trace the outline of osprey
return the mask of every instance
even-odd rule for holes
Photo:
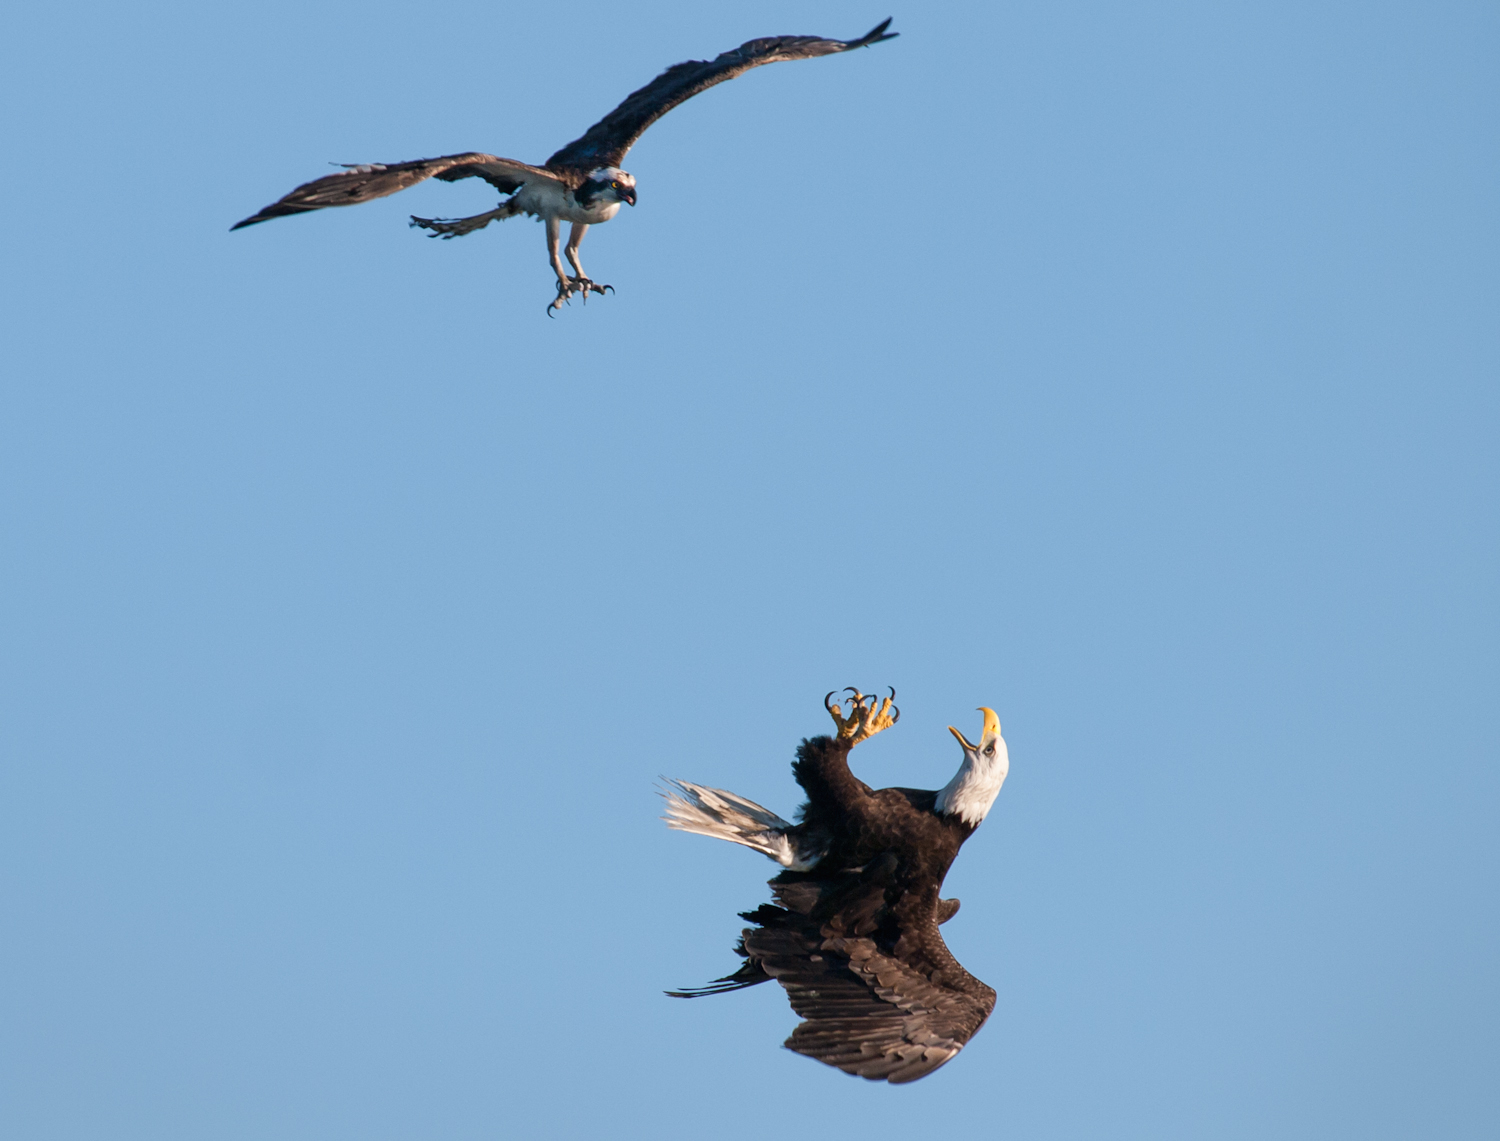
[[[976,745],[950,726],[964,753],[958,772],[942,790],[872,789],[852,774],[847,757],[853,746],[894,724],[900,716],[891,696],[879,702],[852,689],[849,715],[824,697],[838,734],[803,740],[793,771],[807,798],[795,826],[743,796],[683,781],[669,781],[664,820],[675,829],[726,839],[759,851],[788,869],[769,881],[775,901],[741,915],[756,926],[744,931],[735,951],[746,960],[736,972],[702,987],[666,992],[673,997],[691,998],[737,990],[775,979],[783,986],[795,1012],[803,1018],[784,1046],[865,1079],[904,1083],[923,1077],[954,1057],[987,1020],[997,993],[963,969],[948,949],[937,929],[960,909],[958,899],[940,899],[941,884],[959,849],[985,818],[1008,772],[1008,753],[995,712],[985,707],[982,736]]]
[[[589,226],[612,220],[622,203],[636,204],[636,179],[618,165],[650,124],[690,97],[753,68],[775,62],[812,58],[870,45],[897,36],[887,32],[889,17],[860,39],[841,41],[812,36],[780,36],[752,40],[709,61],[692,60],[673,66],[630,96],[580,137],[559,150],[541,167],[478,152],[389,164],[345,165],[345,171],[308,182],[230,229],[234,230],[279,217],[330,207],[353,205],[392,194],[432,177],[448,182],[478,176],[507,196],[495,210],[460,219],[425,219],[412,216],[411,225],[447,239],[471,233],[497,220],[525,214],[544,219],[549,260],[558,278],[557,293],[547,310],[549,316],[576,293],[586,297],[612,288],[589,280],[582,267],[577,250]],[[575,273],[568,275],[558,254],[561,222],[572,223],[564,252]]]

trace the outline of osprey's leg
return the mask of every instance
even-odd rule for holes
[[[573,223],[565,250],[566,258],[577,274],[572,283],[583,293],[585,302],[590,291],[599,292],[612,291],[612,286],[592,282],[585,273],[582,267],[578,251],[582,240],[589,227],[586,223]]]
[[[578,246],[588,228],[586,224],[573,223],[566,249],[567,258],[577,272],[577,277],[568,277],[559,254],[560,222],[555,218],[547,218],[546,229],[549,259],[558,279],[557,295],[549,305],[547,311],[550,316],[575,293],[582,292],[585,302],[590,292],[603,292],[613,287],[594,283],[584,275],[578,256]]]
[[[581,264],[578,252],[582,239],[589,227],[588,224],[574,222],[571,227],[569,238],[565,248],[565,253],[568,261],[574,269],[578,280],[583,281],[588,280]]]
[[[561,294],[568,290],[569,280],[559,255],[560,223],[558,219],[549,216],[545,221],[546,238],[549,260],[559,280],[559,290]]]
[[[560,221],[554,217],[550,217],[545,220],[546,236],[549,260],[558,278],[557,295],[547,308],[549,317],[566,302],[575,291],[575,287],[565,271],[562,261],[559,255]]]

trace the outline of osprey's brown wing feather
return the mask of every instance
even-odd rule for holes
[[[587,171],[600,167],[617,166],[646,129],[660,117],[689,98],[717,84],[733,78],[754,67],[776,62],[812,58],[878,43],[898,34],[884,32],[892,20],[888,18],[858,40],[841,41],[812,36],[780,36],[752,40],[709,61],[695,60],[673,65],[649,84],[628,96],[623,102],[580,137],[553,154],[545,164],[549,169],[573,168]]]
[[[354,205],[393,194],[432,177],[447,181],[479,176],[504,193],[513,193],[529,180],[537,178],[559,181],[557,174],[532,165],[477,152],[398,163],[351,166],[345,170],[301,185],[280,199],[232,227],[237,229],[275,218],[331,207]]]

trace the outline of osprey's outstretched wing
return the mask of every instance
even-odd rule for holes
[[[531,165],[478,152],[391,164],[352,165],[342,172],[326,176],[299,186],[279,200],[233,226],[237,229],[275,218],[330,207],[354,205],[393,194],[432,177],[447,181],[479,176],[504,193],[513,193],[528,181],[538,179],[561,182],[555,173]]]
[[[628,151],[651,124],[685,100],[717,84],[733,78],[754,67],[776,62],[811,58],[871,45],[898,35],[884,32],[892,20],[888,18],[858,40],[841,41],[812,36],[780,36],[752,40],[709,61],[688,61],[669,68],[649,84],[628,96],[623,102],[578,139],[566,145],[549,158],[545,166],[552,169],[575,168],[587,171],[598,167],[619,166]]]

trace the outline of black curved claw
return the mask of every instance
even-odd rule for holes
[[[825,710],[832,715],[833,707],[830,700],[834,693],[839,691],[835,690],[836,691],[829,691],[824,700]]]
[[[900,713],[899,708],[894,704],[896,693],[893,687],[888,687],[890,690],[890,696],[892,716],[892,724],[899,722]]]
[[[547,307],[547,313],[549,317],[554,317],[556,310],[560,307],[559,302],[569,304],[573,290],[568,289],[560,283],[557,291],[557,295]]]

